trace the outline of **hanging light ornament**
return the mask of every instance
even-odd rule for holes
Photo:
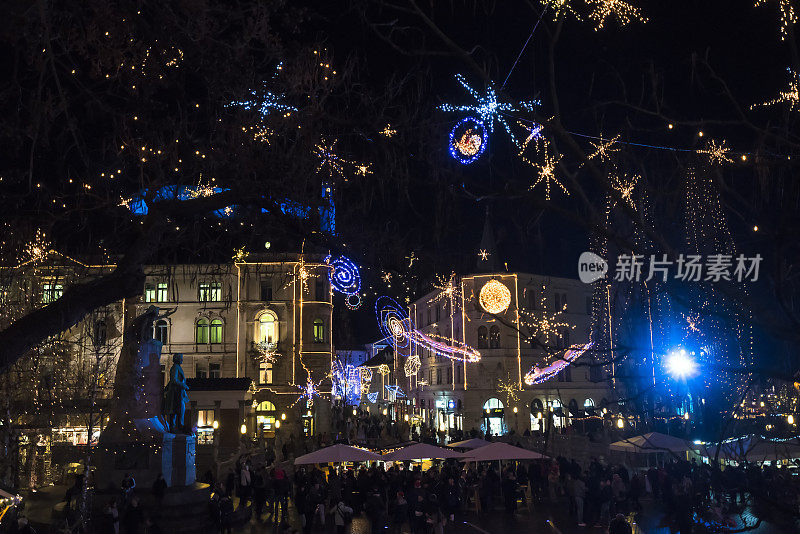
[[[489,313],[494,314],[500,314],[505,312],[511,304],[511,294],[506,285],[495,279],[492,279],[481,288],[479,295],[479,302],[483,309]]]
[[[481,157],[488,145],[488,132],[484,123],[478,119],[471,117],[466,117],[457,123],[453,128],[450,133],[449,147],[452,157],[462,164],[471,164]]]
[[[325,259],[325,263],[329,266],[328,277],[332,289],[346,295],[346,305],[349,309],[356,310],[361,304],[361,299],[358,294],[361,289],[361,280],[358,267],[348,258],[343,255],[333,260],[330,254]]]

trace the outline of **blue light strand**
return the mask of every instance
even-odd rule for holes
[[[328,276],[332,289],[348,296],[353,295],[357,295],[361,289],[361,279],[358,266],[345,256],[340,256],[334,259],[329,254],[324,260],[330,267],[328,271]]]
[[[412,333],[414,329],[410,318],[404,308],[396,301],[390,297],[384,296],[380,296],[375,303],[375,311],[381,333],[388,342],[396,349],[409,347],[411,344]]]

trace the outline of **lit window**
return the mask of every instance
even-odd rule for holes
[[[145,284],[145,302],[156,302],[156,289],[154,284]]]
[[[221,365],[218,363],[212,363],[210,364],[209,365],[209,378],[220,378],[221,376]]]
[[[159,319],[154,325],[154,329],[153,338],[159,341],[163,344],[166,344],[168,341],[168,322],[164,319]]]
[[[217,282],[203,282],[199,284],[198,295],[200,302],[218,302],[222,300],[221,295],[221,283]]]
[[[42,303],[47,304],[53,302],[62,296],[63,292],[63,285],[54,283],[44,283],[43,286]]]
[[[167,283],[157,283],[157,292],[156,296],[157,298],[157,302],[168,302],[168,287]]]
[[[223,337],[223,323],[221,319],[212,319],[210,326],[209,339],[210,343],[215,344],[222,343]]]
[[[313,335],[315,343],[323,343],[325,339],[325,335],[324,321],[320,318],[314,319],[313,328]]]
[[[276,411],[276,407],[275,407],[274,403],[273,403],[269,401],[261,401],[256,407],[256,411],[263,412],[271,412]]]
[[[278,343],[278,326],[277,317],[272,311],[265,311],[259,318],[256,338],[255,342]]]
[[[208,343],[209,337],[209,325],[207,319],[202,318],[197,321],[196,326],[196,344],[204,344]]]
[[[259,383],[264,384],[271,384],[273,381],[273,367],[272,363],[268,362],[260,362],[259,367]]]
[[[212,427],[215,419],[215,409],[201,409],[198,412],[197,427]]]

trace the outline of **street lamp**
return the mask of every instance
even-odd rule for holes
[[[219,422],[216,420],[214,420],[212,424],[212,426],[213,430],[217,430],[219,427]]]
[[[624,421],[620,416],[617,421],[617,427],[620,429],[624,428]]]
[[[286,418],[286,414],[284,413],[282,413],[280,417],[281,420],[285,420]]]
[[[795,424],[794,417],[791,413],[787,418],[787,422],[789,425],[793,425]]]
[[[243,436],[244,435],[247,433],[247,425],[244,423],[243,423],[240,428],[240,432]]]

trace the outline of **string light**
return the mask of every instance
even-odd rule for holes
[[[551,337],[557,335],[562,331],[566,329],[574,329],[576,326],[562,320],[562,315],[566,310],[566,305],[551,312],[547,304],[546,287],[542,286],[540,293],[539,310],[535,311],[520,309],[520,325],[526,327],[529,331],[531,337],[537,338],[544,338],[544,344],[551,345]]]
[[[619,148],[615,146],[619,138],[619,134],[613,138],[609,140],[602,139],[597,143],[589,141],[594,146],[595,150],[589,157],[589,159],[599,158],[600,162],[610,161],[610,154],[613,153],[619,152]]]
[[[421,367],[421,361],[419,355],[412,355],[407,358],[405,362],[404,367],[405,376],[409,377],[413,376],[417,374]]]
[[[489,313],[497,315],[505,312],[509,307],[511,303],[511,293],[507,286],[501,282],[495,279],[491,279],[490,281],[483,285],[479,293],[479,302],[482,308]]]
[[[589,18],[596,22],[595,30],[602,29],[606,19],[615,15],[622,27],[634,21],[645,23],[647,22],[647,18],[643,16],[640,9],[622,0],[586,0],[592,8],[589,14]]]
[[[518,125],[527,131],[528,134],[520,146],[518,153],[518,155],[522,155],[531,141],[535,141],[536,150],[539,151],[541,142],[544,138],[541,134],[543,130],[542,125],[535,123],[529,125],[522,121],[518,121]]]
[[[32,240],[26,243],[23,247],[21,262],[37,262],[43,260],[48,255],[51,250],[52,245],[47,239],[44,232],[40,229],[37,229]]]
[[[506,399],[506,404],[511,404],[519,401],[518,391],[520,390],[519,383],[516,379],[511,379],[508,375],[505,379],[499,379],[498,382],[497,392],[501,395],[505,395]]]
[[[368,401],[373,404],[376,403],[379,392],[371,392],[373,393],[368,393],[367,396]]]
[[[633,193],[638,182],[641,177],[640,175],[632,175],[626,179],[621,177],[614,177],[612,181],[612,188],[619,192],[622,198],[634,211],[636,207],[633,197]]]
[[[781,40],[784,40],[789,33],[789,28],[797,22],[797,16],[792,3],[791,0],[778,0],[781,22]],[[755,6],[758,7],[767,3],[768,0],[755,0]]]
[[[780,91],[777,98],[771,100],[760,104],[755,104],[751,106],[751,109],[762,106],[770,106],[785,102],[789,104],[790,111],[795,111],[800,109],[800,89],[797,75],[791,68],[787,68],[787,72],[789,73],[789,89],[786,91]]]
[[[317,174],[323,169],[327,169],[329,176],[338,175],[343,178],[345,177],[344,165],[351,162],[338,156],[334,151],[337,139],[328,145],[324,138],[321,143],[317,143],[312,150],[313,155],[320,159],[316,169]]]

